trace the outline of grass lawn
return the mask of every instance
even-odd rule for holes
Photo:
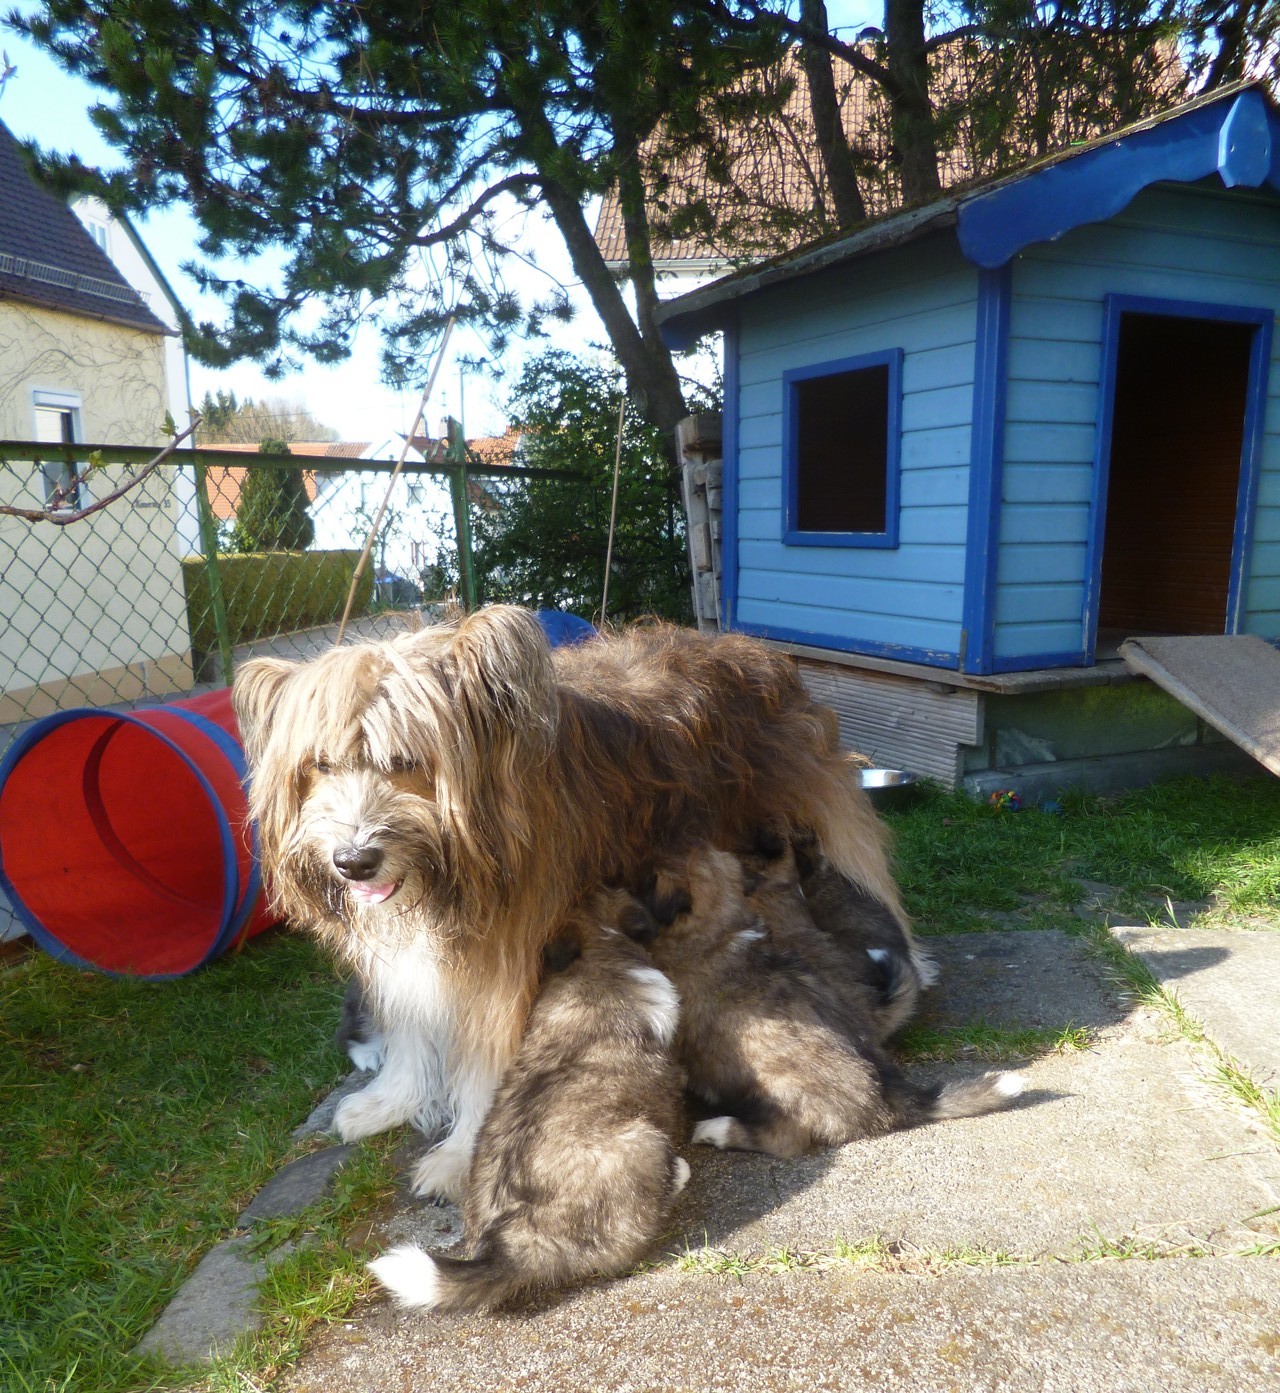
[[[1115,905],[1125,913],[1156,915],[1164,901],[1209,903],[1210,919],[1239,920],[1280,912],[1280,780],[1263,777],[1241,782],[1223,779],[1184,779],[1117,797],[1067,796],[1059,816],[1032,808],[1010,813],[963,798],[930,792],[908,812],[891,816],[900,884],[918,933],[925,934],[1008,927],[1073,927],[1072,907],[1082,898],[1081,881],[1100,882],[1116,889]],[[1016,922],[993,922],[992,915],[1016,915]]]
[[[146,983],[79,971],[36,952],[0,966],[0,1389],[112,1391],[150,1386],[129,1352],[202,1253],[231,1228],[239,1211],[290,1152],[290,1132],[345,1072],[343,1057],[332,1042],[341,989],[331,969],[304,938],[276,931],[199,973],[170,982]]]
[[[147,984],[83,973],[34,953],[0,966],[0,1387],[5,1393],[98,1392],[184,1387],[184,1376],[137,1364],[128,1353],[203,1252],[233,1228],[238,1212],[283,1160],[296,1153],[288,1134],[346,1070],[332,1039],[341,991],[329,966],[303,938],[277,932],[252,942],[243,953],[175,982]],[[1015,927],[1081,929],[1072,911],[1086,879],[1116,886],[1126,912],[1157,914],[1164,900],[1208,902],[1227,921],[1280,913],[1280,779],[1244,782],[1190,780],[1114,799],[1070,798],[1060,816],[1030,809],[1012,814],[936,792],[891,819],[907,905],[922,934]],[[318,1241],[279,1265],[265,1294],[267,1332],[232,1363],[203,1377],[206,1390],[266,1388],[312,1322],[340,1317],[365,1287],[357,1257],[342,1240],[387,1190],[392,1138],[364,1148],[330,1203],[305,1218]],[[1054,1039],[965,1041],[968,1053],[1073,1047]],[[954,1040],[917,1038],[917,1057],[949,1058]]]

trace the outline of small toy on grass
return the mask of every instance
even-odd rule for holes
[[[995,790],[990,795],[988,801],[990,806],[998,812],[1016,812],[1022,809],[1022,801],[1014,790]]]

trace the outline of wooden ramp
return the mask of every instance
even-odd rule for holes
[[[1208,635],[1204,636],[1132,638],[1121,644],[1120,654],[1130,668],[1146,676],[1272,771],[1280,776],[1280,651],[1258,636]]]

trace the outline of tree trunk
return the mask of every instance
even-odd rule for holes
[[[1214,27],[1218,43],[1218,49],[1204,83],[1204,90],[1211,90],[1226,83],[1239,80],[1247,76],[1246,64],[1249,48],[1248,39],[1252,32],[1262,41],[1262,0],[1238,0],[1215,18]]]
[[[932,106],[929,94],[929,68],[925,37],[924,0],[885,0],[885,23],[887,64],[893,83],[890,99],[892,136],[899,157],[903,204],[907,206],[931,201],[941,194]]]
[[[571,261],[607,331],[611,344],[626,375],[629,392],[638,409],[649,422],[669,436],[674,459],[674,434],[677,424],[688,413],[669,349],[655,335],[647,340],[636,327],[615,280],[604,261],[575,196],[551,179],[543,184],[543,194],[571,257]]]
[[[841,117],[829,50],[807,41],[800,49],[809,89],[810,107],[817,141],[837,224],[842,230],[866,220],[867,213],[858,184],[852,156]],[[828,18],[824,0],[801,0],[801,22],[807,30],[827,34]]]

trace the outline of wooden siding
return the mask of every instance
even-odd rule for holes
[[[1105,296],[1110,294],[1280,309],[1280,203],[1258,194],[1160,186],[1140,194],[1123,214],[1103,224],[1078,228],[1054,243],[1029,248],[1015,263],[1011,320],[1000,551],[995,612],[997,664],[1040,655],[1083,653],[1087,637],[1083,630],[1098,414]],[[1244,594],[1242,630],[1272,638],[1280,632],[1280,374],[1272,364],[1251,566]]]
[[[876,766],[903,769],[938,781],[948,788],[957,787],[963,772],[963,749],[977,745],[982,738],[983,698],[979,692],[957,688],[947,688],[878,672],[799,660],[800,676],[813,698],[836,711],[839,721],[841,747],[869,759]]]
[[[948,237],[938,237],[762,295],[743,308],[739,336],[738,373],[736,622],[744,627],[823,645],[886,652],[942,663],[959,649],[962,615],[977,278]],[[782,543],[782,371],[897,348],[903,349],[899,546],[891,549],[788,547]]]

